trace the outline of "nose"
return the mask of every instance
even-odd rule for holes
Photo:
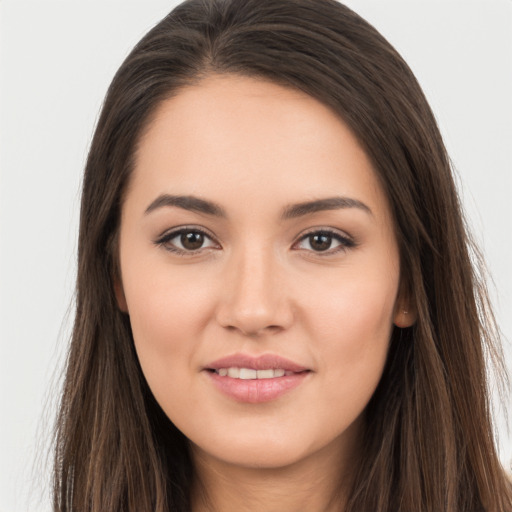
[[[257,250],[246,249],[243,253],[233,257],[230,262],[226,264],[222,296],[217,309],[217,321],[228,330],[237,331],[245,336],[255,337],[277,332],[287,329],[293,321],[293,312],[284,281],[284,272],[270,252],[261,248]]]

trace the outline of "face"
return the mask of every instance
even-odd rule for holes
[[[123,207],[120,235],[120,278],[116,291],[120,307],[129,314],[136,350],[147,382],[165,413],[190,440],[194,453],[236,465],[252,467],[281,467],[321,453],[347,454],[359,428],[361,415],[381,378],[393,323],[406,324],[405,306],[399,297],[399,258],[389,206],[368,158],[350,131],[332,111],[305,94],[266,82],[243,77],[215,76],[183,90],[162,104],[142,137]]]

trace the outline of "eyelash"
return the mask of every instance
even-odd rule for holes
[[[200,228],[194,227],[189,227],[185,226],[165,233],[157,239],[154,243],[168,251],[178,255],[187,257],[194,256],[200,253],[204,249],[209,247],[202,247],[196,250],[185,250],[178,247],[169,245],[170,241],[186,233],[192,233],[199,234],[210,240],[211,242],[216,243],[211,235],[207,232]],[[347,251],[349,249],[353,248],[357,245],[355,241],[349,237],[341,235],[339,232],[329,229],[320,229],[316,228],[302,235],[294,245],[295,246],[314,235],[325,235],[341,244],[333,249],[329,248],[324,251],[318,251],[306,249],[294,249],[297,250],[305,250],[324,257]]]
[[[327,236],[336,241],[339,242],[339,246],[333,249],[329,248],[324,251],[320,251],[308,250],[316,255],[325,256],[325,257],[344,252],[356,246],[356,242],[348,236],[341,235],[340,233],[331,229],[325,229],[327,228],[320,229],[316,228],[309,231],[302,235],[298,241],[294,245],[294,246],[306,240],[313,235],[320,235]]]
[[[208,239],[213,241],[213,237],[208,233],[202,229],[195,227],[189,227],[185,226],[165,233],[159,238],[155,242],[156,245],[162,247],[166,250],[180,256],[193,256],[199,253],[204,248],[200,248],[196,250],[187,250],[181,249],[177,247],[168,245],[170,241],[179,236],[186,233],[194,233],[199,234],[203,236]]]

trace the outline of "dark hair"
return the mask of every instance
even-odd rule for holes
[[[486,353],[501,370],[497,335],[484,284],[471,262],[479,260],[464,224],[448,158],[432,112],[409,67],[381,35],[353,11],[333,0],[187,0],[170,13],[137,44],[116,74],[106,97],[90,149],[84,176],[79,238],[76,316],[57,428],[54,482],[54,510],[59,511],[188,511],[193,470],[187,441],[161,410],[147,386],[136,356],[128,317],[119,310],[113,288],[118,269],[117,239],[123,195],[130,178],[138,142],[159,104],[185,87],[213,74],[232,74],[258,78],[303,91],[332,109],[351,129],[367,153],[391,205],[400,252],[402,281],[419,313],[414,327],[393,330],[387,363],[380,383],[366,410],[363,449],[345,511],[385,512],[512,510],[512,492],[495,452],[486,373]]]

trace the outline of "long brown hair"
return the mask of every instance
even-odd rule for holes
[[[174,427],[153,398],[137,360],[128,317],[118,309],[114,293],[114,278],[117,272],[117,240],[123,196],[132,168],[138,141],[160,102],[210,74],[236,74],[260,78],[303,91],[331,108],[347,123],[373,162],[374,169],[391,204],[400,251],[402,280],[418,310],[417,324],[407,329],[394,329],[384,375],[367,408],[363,447],[346,511],[399,512],[512,511],[512,492],[496,456],[490,412],[486,355],[503,371],[494,321],[477,265],[478,257],[465,226],[449,162],[435,119],[412,72],[391,45],[371,26],[351,10],[333,0],[188,0],[171,12],[140,41],[118,70],[108,91],[91,146],[83,182],[79,240],[76,315],[55,439],[54,511],[189,511],[193,468],[185,436]]]

